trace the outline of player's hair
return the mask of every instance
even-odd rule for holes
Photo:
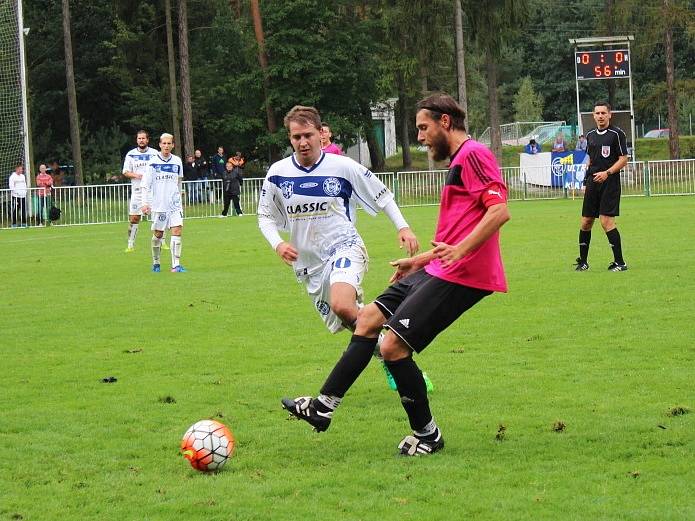
[[[608,109],[609,113],[612,109],[611,105],[608,102],[604,101],[597,101],[594,105],[594,107],[599,106],[604,106]]]
[[[320,130],[322,125],[320,116],[318,110],[315,108],[306,106],[296,105],[287,113],[284,119],[284,126],[289,132],[289,126],[292,121],[304,125],[309,125],[313,126],[318,130]]]
[[[136,132],[136,137],[141,134],[143,134],[149,139],[150,137],[149,132],[143,129],[141,129]]]
[[[171,138],[173,143],[174,140],[174,136],[172,134],[168,133],[162,133],[160,137],[160,141],[165,138]]]
[[[443,114],[449,115],[454,129],[466,131],[465,124],[465,112],[462,107],[458,104],[454,98],[447,94],[443,93],[435,93],[419,101],[417,105],[417,111],[423,110],[428,110],[433,120],[440,120]]]
[[[19,162],[15,164],[15,170],[16,170],[21,167],[23,168],[24,166],[24,164],[20,162]]]

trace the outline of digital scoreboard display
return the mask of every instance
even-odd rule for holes
[[[630,78],[629,50],[623,50],[609,49],[611,50],[589,51],[575,51],[576,74],[578,80],[614,79],[615,78]]]

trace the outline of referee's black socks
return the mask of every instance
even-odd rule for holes
[[[620,235],[616,227],[606,233],[607,238],[610,245],[613,251],[614,260],[617,264],[624,265],[625,263],[622,254],[621,240]]]
[[[580,230],[579,235],[579,254],[580,258],[583,262],[587,262],[588,255],[591,238],[591,230]]]

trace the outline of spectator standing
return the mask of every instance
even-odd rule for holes
[[[24,167],[21,163],[15,166],[15,171],[10,175],[8,183],[11,194],[11,211],[12,227],[26,227],[26,207],[27,185],[26,176],[24,172]]]
[[[195,159],[193,155],[188,155],[183,166],[183,171],[184,181],[188,181],[185,188],[189,204],[193,203],[196,199],[197,185],[197,171],[195,165]]]
[[[205,199],[204,194],[206,194],[206,188],[210,165],[203,155],[200,149],[194,151],[195,162],[195,166],[197,174],[196,191],[196,202],[201,202]]]
[[[212,157],[212,165],[211,165],[214,177],[217,179],[222,179],[226,171],[226,160],[223,146],[219,146],[217,150],[217,154]]]
[[[47,171],[47,166],[44,164],[40,164],[39,169],[39,173],[36,177],[36,181],[37,189],[36,193],[37,197],[36,199],[37,203],[35,209],[37,224],[42,225],[47,222],[48,216],[48,210],[52,205],[51,196],[52,198],[53,179]]]
[[[541,145],[537,143],[535,139],[531,139],[527,145],[525,146],[524,151],[526,154],[530,154],[532,155],[540,153],[542,149]]]
[[[557,135],[552,147],[552,151],[555,152],[562,152],[566,151],[567,147],[565,142],[563,133],[561,132],[560,131]]]
[[[227,217],[230,204],[232,201],[234,205],[234,210],[237,216],[242,216],[243,214],[240,204],[239,195],[240,197],[240,188],[243,181],[241,173],[242,171],[235,163],[234,158],[229,158],[225,166],[225,173],[223,179],[223,198],[224,206],[220,217]]]
[[[332,134],[330,126],[325,122],[321,124],[320,136],[321,140],[321,149],[326,153],[341,155],[345,155],[342,150],[337,144],[332,143]]]
[[[582,151],[586,152],[587,150],[587,146],[588,144],[586,138],[582,133],[578,138],[575,149],[577,151]]]
[[[65,178],[64,173],[60,167],[58,162],[55,159],[51,164],[51,170],[50,174],[53,179],[53,187],[60,187],[64,185]]]

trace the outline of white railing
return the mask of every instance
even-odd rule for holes
[[[40,197],[39,189],[29,188],[26,200],[26,219],[18,223],[36,226],[49,221],[47,213],[53,205],[61,209],[61,217],[52,224],[62,226],[124,222],[128,221],[128,205],[130,197],[130,184],[114,184],[54,188],[50,197]],[[624,196],[667,195],[695,195],[695,158],[686,160],[637,162],[629,163],[621,175],[622,191]],[[508,167],[501,170],[508,188],[510,200],[554,199],[581,196],[581,184],[563,174],[554,175],[551,167]],[[446,170],[389,172],[377,174],[396,195],[397,201],[401,206],[438,205],[446,176]],[[221,180],[184,182],[186,218],[205,218],[220,215],[223,204]],[[255,214],[263,178],[244,179],[240,198],[242,210],[248,214]],[[0,229],[13,227],[12,199],[9,190],[4,189],[0,191]]]

